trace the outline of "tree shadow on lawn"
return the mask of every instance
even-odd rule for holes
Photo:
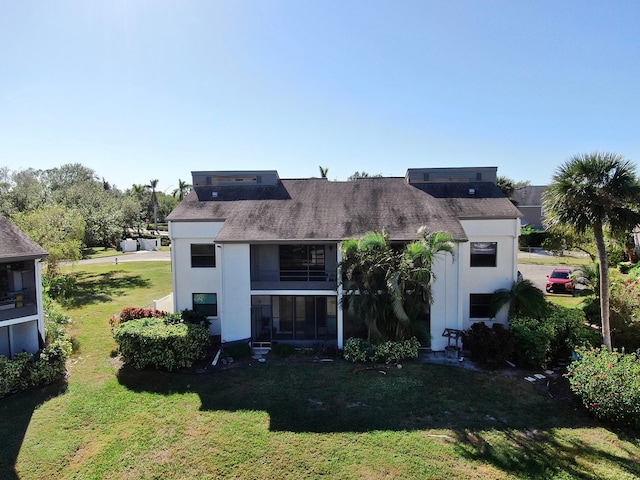
[[[85,272],[78,272],[73,275],[76,281],[76,285],[74,295],[68,299],[61,299],[60,302],[65,308],[78,308],[89,304],[106,303],[112,301],[114,297],[121,296],[131,289],[144,288],[150,286],[150,281],[138,275],[125,274],[125,270],[114,270],[102,274],[98,274]]]
[[[0,432],[2,432],[2,446],[0,450],[0,478],[4,480],[18,480],[19,476],[15,469],[17,460],[25,435],[30,424],[33,413],[40,405],[53,398],[64,393],[67,389],[67,380],[60,380],[49,385],[28,391],[20,392],[0,400]]]
[[[622,456],[616,456],[576,439],[569,445],[554,433],[559,428],[594,428],[594,422],[526,382],[497,374],[473,372],[459,368],[439,365],[407,365],[402,369],[384,366],[366,370],[343,362],[329,364],[267,365],[259,364],[201,375],[140,371],[125,367],[118,372],[119,382],[133,391],[165,394],[198,393],[203,411],[266,411],[270,416],[270,431],[325,433],[348,432],[450,430],[456,436],[432,435],[434,439],[455,443],[461,457],[494,465],[505,472],[529,478],[548,478],[559,471],[568,472],[575,478],[597,479],[589,466],[578,464],[574,458],[606,459],[624,472],[640,476],[640,464]],[[628,454],[637,459],[637,451]],[[431,436],[425,432],[425,442]]]

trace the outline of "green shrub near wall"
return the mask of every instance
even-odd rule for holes
[[[49,384],[63,377],[66,373],[67,350],[70,350],[70,346],[55,343],[46,347],[36,355],[25,352],[17,354],[11,359],[0,355],[0,398],[16,392]]]
[[[388,341],[373,345],[361,338],[349,338],[346,343],[344,349],[344,356],[346,360],[354,362],[364,362],[368,361],[389,363],[396,362],[407,359],[414,359],[418,358],[418,351],[420,344],[416,337],[412,337],[411,339],[403,341]]]
[[[168,324],[161,318],[144,318],[120,324],[114,331],[114,337],[119,346],[119,350],[125,362],[138,369],[150,367],[171,370],[190,367],[205,357],[210,341],[209,330],[205,326],[184,323]]]

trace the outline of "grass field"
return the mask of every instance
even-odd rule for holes
[[[114,347],[107,319],[128,305],[144,306],[170,292],[170,266],[166,261],[69,266],[81,285],[78,296],[64,308],[75,320],[72,330],[80,348],[69,363],[69,383],[0,399],[0,479],[194,479],[227,478],[247,479],[316,478],[356,479],[419,478],[494,479],[508,478],[559,479],[631,479],[640,477],[640,439],[631,433],[609,429],[594,423],[566,403],[551,398],[544,388],[504,374],[477,372],[453,366],[405,364],[402,369],[385,367],[365,369],[344,362],[282,361],[235,364],[234,368],[203,375],[136,371],[122,367],[110,354]]]

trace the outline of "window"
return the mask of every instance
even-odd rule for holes
[[[470,267],[496,267],[497,251],[497,242],[471,242],[471,260]]]
[[[470,318],[491,318],[491,311],[490,307],[493,294],[470,294]]]
[[[191,244],[191,268],[204,267],[216,267],[215,256],[215,248],[214,244]]]
[[[192,295],[193,311],[203,314],[207,316],[214,316],[214,317],[218,315],[217,308],[217,293],[194,293]]]

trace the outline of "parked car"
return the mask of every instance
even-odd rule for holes
[[[574,293],[574,284],[572,278],[571,279],[572,270],[567,268],[557,268],[552,271],[551,275],[547,275],[546,292],[549,293]]]

